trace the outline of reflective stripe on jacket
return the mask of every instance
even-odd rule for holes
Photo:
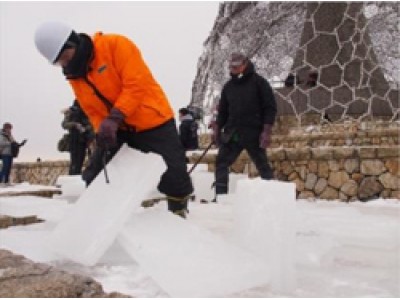
[[[107,98],[115,108],[119,109],[126,117],[125,122],[134,127],[136,131],[141,131],[154,128],[173,118],[173,111],[163,90],[153,77],[149,69],[143,60],[140,52],[133,42],[121,35],[109,34],[103,34],[100,32],[95,34],[92,40],[94,45],[94,58],[90,65],[90,71],[87,76],[89,81],[93,83],[101,94]],[[84,79],[74,79],[69,81],[81,106],[87,115],[96,131],[104,118],[108,116],[108,109],[96,95],[91,87],[86,83]]]

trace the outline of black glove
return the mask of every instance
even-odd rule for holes
[[[216,146],[219,146],[220,144],[220,135],[221,133],[219,127],[215,122],[213,125],[212,123],[212,133],[211,137],[213,142]]]
[[[112,108],[108,117],[104,119],[100,125],[97,136],[97,143],[100,148],[111,148],[117,146],[117,131],[120,124],[123,123],[125,117],[121,111],[116,108]]]
[[[263,130],[260,135],[259,144],[260,148],[266,149],[270,144],[271,140],[272,125],[268,124],[264,124],[264,126]]]

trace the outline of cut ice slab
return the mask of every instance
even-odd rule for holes
[[[165,165],[160,156],[153,154],[145,154],[123,145],[107,166],[110,183],[106,184],[103,172],[101,172],[73,206],[69,212],[50,235],[49,242],[54,251],[63,257],[85,265],[94,265],[112,244],[125,223],[133,211],[140,206],[141,201],[156,187],[161,174],[165,169]]]
[[[62,175],[57,178],[56,186],[61,186],[62,194],[61,196],[55,197],[56,198],[63,198],[68,200],[74,203],[85,190],[85,183],[82,179],[81,175]]]
[[[269,277],[269,266],[265,264],[255,255],[229,243],[205,229],[198,227],[191,223],[190,219],[184,220],[170,213],[153,208],[135,214],[118,237],[118,241],[129,255],[142,267],[144,271],[154,279],[164,291],[172,297],[193,297],[228,296],[241,291],[267,284]]]
[[[264,180],[258,178],[256,179],[243,179],[238,181],[235,196],[235,219],[234,230],[237,235],[239,244],[259,255],[267,264],[274,275],[271,279],[271,286],[275,291],[286,292],[291,292],[296,286],[294,262],[296,212],[296,188],[294,183],[282,182],[274,180]]]

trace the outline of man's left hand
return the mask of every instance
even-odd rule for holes
[[[271,140],[272,129],[272,125],[268,124],[264,124],[264,126],[263,130],[260,135],[259,144],[260,148],[266,149],[270,144]]]
[[[27,141],[27,139],[24,139],[19,145],[20,147],[24,146]]]

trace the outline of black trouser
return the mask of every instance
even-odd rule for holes
[[[70,163],[69,171],[69,175],[77,175],[82,173],[82,168],[86,155],[86,151],[88,143],[87,133],[81,133],[78,129],[74,128],[69,131],[70,138],[69,141]]]
[[[115,155],[124,142],[131,147],[146,153],[151,152],[158,154],[162,157],[167,166],[167,170],[162,175],[157,189],[162,193],[174,197],[183,197],[192,193],[194,189],[189,175],[187,171],[187,167],[185,161],[185,153],[179,139],[174,119],[171,120],[156,128],[141,132],[119,130],[117,134],[118,143],[118,147],[109,150],[105,158],[106,163]],[[88,166],[83,173],[83,178],[87,184],[91,183],[97,175],[103,168],[104,149],[96,148],[92,155]],[[142,170],[145,172],[152,172],[152,170]],[[160,174],[154,174],[155,177]]]
[[[87,146],[86,143],[80,143],[76,145],[73,146],[73,148],[71,144],[70,149],[70,160],[69,175],[77,175],[82,173],[82,168],[86,155]]]
[[[244,149],[246,149],[251,159],[254,163],[261,177],[268,180],[273,178],[273,173],[268,161],[265,149],[260,148],[258,145],[258,140],[251,143],[244,144],[239,141],[230,141],[221,145],[218,152],[216,160],[215,187],[216,194],[224,194],[228,193],[229,175],[229,168],[235,161],[242,151]]]
[[[0,183],[9,183],[9,179],[13,163],[13,156],[10,154],[3,155],[5,154],[1,155],[2,164],[2,168],[0,172]]]

